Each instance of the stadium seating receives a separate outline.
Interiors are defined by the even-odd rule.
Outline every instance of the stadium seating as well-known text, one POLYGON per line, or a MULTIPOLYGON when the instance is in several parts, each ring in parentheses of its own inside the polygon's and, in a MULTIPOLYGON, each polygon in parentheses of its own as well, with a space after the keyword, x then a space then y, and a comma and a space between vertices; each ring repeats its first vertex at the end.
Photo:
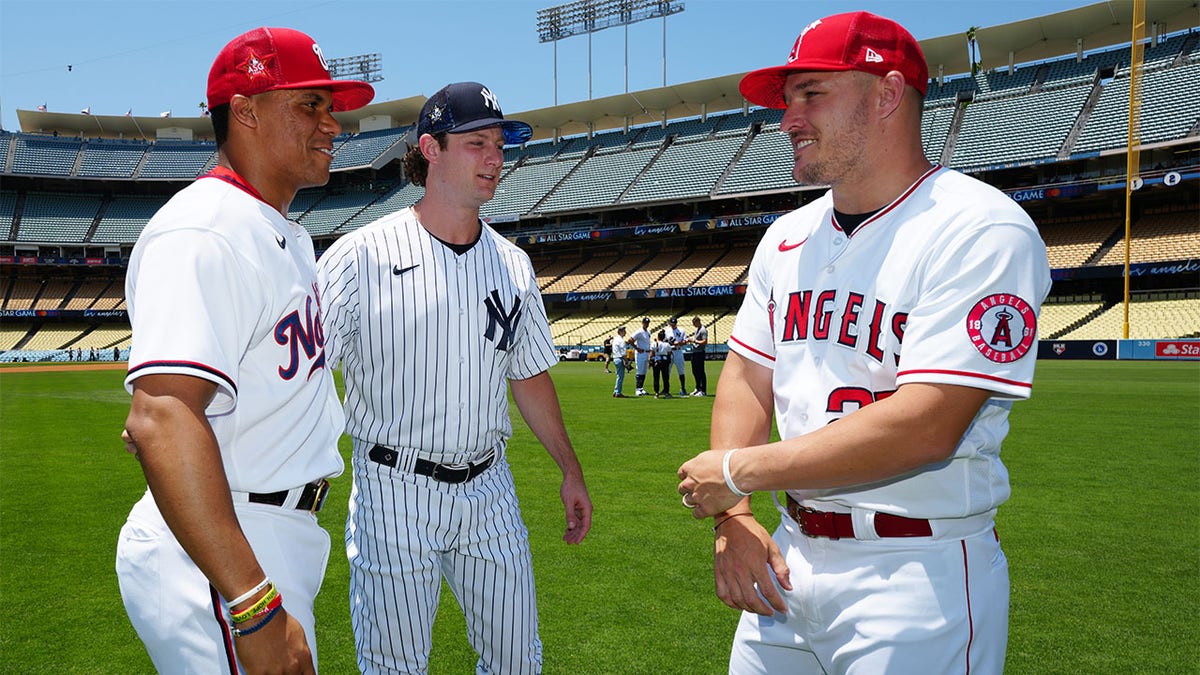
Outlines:
POLYGON ((0 328, 0 351, 14 349, 26 336, 33 327, 31 324, 20 323, 12 324, 5 322, 0 328))
POLYGON ((313 237, 330 234, 366 208, 377 197, 376 193, 366 190, 348 190, 343 192, 328 193, 300 217, 299 221, 313 237))
POLYGON ((680 261, 657 281, 654 286, 658 288, 679 288, 690 287, 705 272, 711 268, 725 251, 726 247, 722 244, 709 244, 698 247, 680 261))
MULTIPOLYGON (((1196 112, 1200 107, 1200 62, 1193 61, 1177 67, 1166 67, 1144 73, 1143 78, 1140 135, 1142 144, 1152 143, 1183 137, 1197 122, 1196 112)), ((1072 153, 1080 154, 1124 146, 1128 135, 1129 115, 1129 79, 1127 73, 1106 84, 1095 108, 1086 121, 1082 134, 1072 149, 1072 153)))
POLYGON ((558 186, 534 211, 544 214, 571 211, 584 211, 613 204, 643 169, 658 149, 652 148, 590 157, 558 186))
POLYGON ((331 170, 339 170, 371 166, 373 161, 402 140, 404 136, 412 127, 407 126, 398 128, 373 131, 353 135, 336 149, 331 170))
POLYGON ((536 203, 545 197, 548 191, 576 166, 577 161, 552 161, 518 166, 503 177, 492 200, 483 206, 480 213, 485 217, 513 214, 518 215, 528 213, 536 203))
POLYGON ((1053 158, 1062 146, 1090 91, 1090 86, 1076 86, 1026 95, 975 101, 967 107, 954 149, 951 165, 955 167, 975 167, 1053 158))
POLYGON ((92 243, 109 243, 116 244, 136 241, 142 230, 151 218, 168 200, 164 197, 138 196, 121 196, 115 196, 105 209, 102 217, 91 239, 92 243))
POLYGON ((735 153, 745 141, 742 137, 727 137, 718 139, 674 144, 662 152, 619 201, 624 204, 651 201, 693 199, 708 196, 718 178, 724 173, 735 153))
POLYGON ((83 146, 83 155, 77 175, 83 177, 131 178, 140 164, 149 147, 148 143, 140 141, 127 141, 94 139, 86 142, 83 146))
POLYGON ((754 249, 752 245, 733 248, 716 262, 711 268, 700 276, 692 285, 699 287, 735 284, 744 279, 753 255, 754 249))
MULTIPOLYGON (((1129 339, 1167 339, 1200 336, 1200 297, 1161 299, 1156 300, 1135 298, 1129 303, 1129 339)), ((1093 320, 1078 328, 1058 337, 1062 339, 1086 340, 1107 339, 1123 338, 1125 310, 1122 302, 1111 306, 1093 320)))
POLYGON ((121 280, 99 279, 90 279, 82 282, 69 299, 64 309, 69 310, 82 310, 89 309, 102 295, 109 287, 115 285, 119 287, 123 285, 121 280))
POLYGON ((15 140, 15 152, 12 169, 13 174, 23 174, 66 177, 72 174, 83 144, 79 139, 23 134, 18 134, 15 140))
POLYGON ((65 349, 70 346, 89 328, 82 324, 46 324, 41 327, 22 348, 28 350, 48 350, 65 349))
POLYGON ((1103 303, 1098 298, 1084 301, 1056 301, 1051 299, 1042 305, 1038 321, 1039 339, 1047 339, 1056 338, 1067 329, 1089 317, 1103 308, 1103 303))
POLYGON ((723 182, 716 190, 716 194, 725 195, 795 188, 795 182, 792 177, 793 157, 790 140, 787 135, 779 131, 778 126, 771 125, 755 136, 723 182))
POLYGON ((16 192, 5 190, 0 190, 0 233, 3 239, 7 239, 11 230, 12 224, 16 211, 18 196, 16 192))
POLYGON ((1052 269, 1073 268, 1083 266, 1118 228, 1123 226, 1122 221, 1111 218, 1104 218, 1089 215, 1055 219, 1040 224, 1040 232, 1047 247, 1047 255, 1052 269))
POLYGON ((406 183, 401 186, 393 189, 364 208, 337 230, 339 234, 355 230, 382 217, 413 205, 424 195, 424 188, 411 183, 406 183))
POLYGON ((613 286, 613 290, 628 290, 647 289, 655 287, 658 280, 664 276, 666 272, 678 264, 683 256, 683 249, 679 247, 669 247, 649 258, 613 286))
MULTIPOLYGON (((1134 222, 1131 229, 1133 235, 1130 254, 1131 261, 1139 263, 1177 261, 1195 258, 1200 250, 1200 230, 1195 212, 1188 213, 1179 212, 1173 213, 1148 215, 1134 222)), ((1123 230, 1121 238, 1096 264, 1101 266, 1123 264, 1125 253, 1123 230)))
POLYGON ((161 140, 152 144, 147 152, 144 164, 138 176, 143 179, 194 179, 216 162, 216 143, 206 142, 174 141, 161 140))
POLYGON ((75 193, 28 193, 25 198, 21 221, 16 237, 17 241, 30 242, 83 242, 98 215, 102 201, 101 196, 75 193))

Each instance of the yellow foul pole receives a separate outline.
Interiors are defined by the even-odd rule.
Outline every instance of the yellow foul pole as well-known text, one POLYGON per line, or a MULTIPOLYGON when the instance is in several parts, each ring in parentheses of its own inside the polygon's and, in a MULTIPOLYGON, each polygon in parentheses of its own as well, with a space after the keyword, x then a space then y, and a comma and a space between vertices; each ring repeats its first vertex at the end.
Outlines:
POLYGON ((1138 179, 1139 169, 1140 121, 1145 22, 1145 0, 1134 0, 1131 45, 1131 60, 1127 146, 1127 165, 1125 199, 1124 304, 1123 339, 1129 339, 1130 270, 1131 230, 1132 211, 1131 206, 1134 181, 1138 179))

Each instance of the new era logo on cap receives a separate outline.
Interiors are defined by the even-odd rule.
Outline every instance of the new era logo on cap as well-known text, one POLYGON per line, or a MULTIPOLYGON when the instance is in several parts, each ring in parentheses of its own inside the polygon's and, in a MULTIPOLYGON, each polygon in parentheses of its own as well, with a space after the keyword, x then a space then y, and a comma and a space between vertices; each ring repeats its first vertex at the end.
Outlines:
POLYGON ((756 105, 771 108, 786 108, 782 95, 784 81, 793 72, 831 72, 856 70, 882 77, 895 70, 904 76, 905 83, 924 95, 928 86, 928 67, 920 46, 910 33, 894 21, 868 12, 861 11, 830 16, 811 22, 798 36, 784 65, 757 70, 747 74, 740 82, 739 89, 746 100, 756 105))
POLYGON ((444 133, 463 133, 474 130, 497 126, 501 128, 506 144, 520 144, 532 138, 532 128, 526 123, 514 120, 505 120, 496 95, 483 85, 475 82, 463 82, 448 85, 429 98, 422 108, 418 122, 417 135, 444 133))

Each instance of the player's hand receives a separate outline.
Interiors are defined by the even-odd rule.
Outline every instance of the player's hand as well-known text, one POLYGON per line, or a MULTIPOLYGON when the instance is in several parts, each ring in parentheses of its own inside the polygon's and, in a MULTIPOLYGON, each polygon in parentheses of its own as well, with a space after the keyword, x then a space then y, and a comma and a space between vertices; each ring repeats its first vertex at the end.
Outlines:
POLYGON ((786 605, 778 587, 791 591, 790 571, 778 546, 765 529, 752 517, 739 517, 722 523, 717 531, 714 559, 714 574, 716 593, 725 604, 735 609, 753 612, 765 616, 786 612, 786 605))
POLYGON ((699 520, 725 511, 736 505, 743 498, 729 490, 725 482, 723 470, 723 460, 726 450, 710 450, 700 454, 683 464, 676 474, 681 480, 678 486, 678 492, 686 498, 689 503, 697 505, 692 509, 692 515, 699 520))
POLYGON ((560 490, 560 496, 565 509, 566 523, 566 530, 562 540, 569 544, 577 544, 581 542, 590 530, 593 506, 585 484, 582 475, 571 474, 564 477, 560 490))
POLYGON ((281 607, 280 614, 259 631, 245 637, 233 638, 238 660, 247 675, 307 675, 316 673, 311 652, 302 625, 281 607))

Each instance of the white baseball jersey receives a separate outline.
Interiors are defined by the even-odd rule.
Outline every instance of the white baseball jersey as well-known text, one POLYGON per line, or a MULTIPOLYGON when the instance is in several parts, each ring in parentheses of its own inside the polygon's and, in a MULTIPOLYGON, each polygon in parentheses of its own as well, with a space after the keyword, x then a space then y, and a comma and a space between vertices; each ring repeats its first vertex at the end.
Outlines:
POLYGON ((540 293, 528 255, 483 224, 479 241, 460 254, 432 236, 409 208, 396 212, 336 241, 317 265, 329 332, 330 364, 342 363, 350 434, 354 437, 354 483, 347 527, 351 606, 358 664, 362 672, 426 672, 433 621, 443 576, 462 605, 473 646, 480 654, 478 672, 540 673, 541 652, 529 542, 504 449, 512 431, 508 413, 508 380, 537 376, 557 362, 540 293), (462 484, 445 483, 411 470, 417 459, 454 464, 485 460, 494 450, 495 460, 488 469, 462 484), (376 444, 387 446, 394 463, 382 464, 371 451, 376 444))
MULTIPOLYGON (((205 413, 217 440, 228 481, 233 491, 266 493, 288 490, 340 473, 344 465, 336 447, 344 422, 333 381, 326 364, 312 243, 305 229, 283 218, 234 172, 219 168, 176 194, 150 221, 135 244, 127 275, 126 294, 134 336, 125 388, 131 390, 138 377, 154 374, 182 374, 215 382, 218 392, 205 413)), ((150 492, 132 510, 118 540, 116 567, 124 605, 157 669, 164 673, 193 669, 205 672, 238 672, 227 622, 222 619, 223 602, 165 524, 150 492)), ((299 621, 316 658, 313 603, 323 580, 330 538, 311 512, 233 500, 238 520, 259 562, 283 596, 285 610, 299 621)))
POLYGON ((411 209, 403 209, 341 238, 323 255, 318 267, 328 333, 328 352, 331 365, 341 362, 346 386, 347 431, 357 439, 390 446, 423 449, 437 456, 479 452, 502 445, 512 434, 507 405, 507 379, 525 379, 546 371, 557 362, 542 301, 528 255, 484 224, 480 239, 466 254, 458 255, 423 228, 411 209))
POLYGON ((649 352, 651 348, 651 344, 653 339, 651 334, 648 329, 640 329, 631 335, 631 341, 636 349, 641 351, 637 353, 649 352))
POLYGON ((830 194, 778 219, 765 233, 752 262, 746 296, 728 344, 736 353, 773 370, 775 414, 782 439, 808 433, 914 382, 943 383, 987 389, 994 395, 979 413, 949 461, 879 485, 844 489, 790 491, 796 499, 823 510, 867 509, 920 518, 955 518, 991 512, 1009 496, 1007 473, 998 456, 1011 400, 1029 397, 1036 358, 1037 315, 1051 285, 1045 247, 1032 221, 1013 201, 995 189, 947 168, 934 167, 897 199, 846 235, 835 221, 830 194))
POLYGON ((302 227, 287 220, 248 189, 235 178, 203 177, 177 194, 148 222, 131 254, 126 283, 126 298, 134 335, 125 387, 131 392, 135 379, 148 374, 184 374, 215 382, 218 391, 206 414, 218 441, 231 490, 263 493, 289 489, 342 472, 343 462, 336 448, 344 420, 326 361, 320 302, 316 289, 315 260, 311 238, 302 227))

